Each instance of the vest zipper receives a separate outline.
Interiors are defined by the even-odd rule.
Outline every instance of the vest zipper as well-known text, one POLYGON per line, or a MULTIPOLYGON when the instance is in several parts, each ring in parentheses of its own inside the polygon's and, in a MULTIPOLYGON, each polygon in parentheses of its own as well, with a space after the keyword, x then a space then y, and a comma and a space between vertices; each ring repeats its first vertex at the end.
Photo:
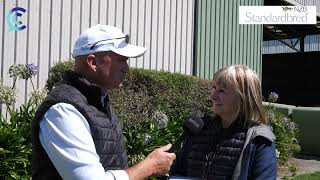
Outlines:
POLYGON ((208 176, 208 175, 210 172, 214 159, 218 150, 220 146, 221 134, 221 127, 222 129, 221 124, 219 128, 218 127, 218 132, 216 137, 214 138, 215 140, 216 145, 214 146, 214 150, 209 152, 206 156, 206 161, 204 170, 202 176, 202 180, 206 180, 208 176))
POLYGON ((211 152, 206 155, 206 160, 204 168, 202 175, 202 180, 206 180, 207 176, 208 170, 211 164, 212 164, 211 157, 213 154, 213 152, 211 152))
POLYGON ((202 176, 202 180, 206 180, 208 176, 208 175, 212 169, 212 164, 213 166, 214 159, 218 150, 220 146, 218 143, 214 151, 215 152, 210 152, 207 156, 206 154, 206 159, 205 168, 204 172, 202 176))

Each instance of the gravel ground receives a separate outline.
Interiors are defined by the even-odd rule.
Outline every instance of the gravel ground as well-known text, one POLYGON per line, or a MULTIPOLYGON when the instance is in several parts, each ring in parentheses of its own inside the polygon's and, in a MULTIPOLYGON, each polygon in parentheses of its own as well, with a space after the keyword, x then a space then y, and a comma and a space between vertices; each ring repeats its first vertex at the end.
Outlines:
MULTIPOLYGON (((297 172, 296 170, 297 175, 308 173, 317 172, 315 171, 320 171, 320 157, 311 156, 301 155, 297 155, 294 159, 293 157, 293 162, 294 162, 297 168, 297 172)), ((278 178, 276 179, 280 179, 284 177, 285 176, 291 176, 290 172, 286 171, 288 170, 284 170, 279 172, 278 173, 278 178)))

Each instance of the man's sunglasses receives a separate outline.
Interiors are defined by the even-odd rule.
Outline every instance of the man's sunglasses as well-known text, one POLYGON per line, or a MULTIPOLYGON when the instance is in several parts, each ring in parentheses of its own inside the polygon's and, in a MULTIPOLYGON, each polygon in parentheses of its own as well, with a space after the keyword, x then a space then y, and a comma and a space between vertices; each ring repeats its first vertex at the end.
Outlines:
POLYGON ((125 39, 125 42, 128 43, 129 43, 129 35, 127 35, 129 34, 125 35, 125 37, 116 38, 103 40, 98 41, 93 44, 89 49, 89 50, 93 50, 94 48, 99 42, 112 40, 121 39, 125 39))

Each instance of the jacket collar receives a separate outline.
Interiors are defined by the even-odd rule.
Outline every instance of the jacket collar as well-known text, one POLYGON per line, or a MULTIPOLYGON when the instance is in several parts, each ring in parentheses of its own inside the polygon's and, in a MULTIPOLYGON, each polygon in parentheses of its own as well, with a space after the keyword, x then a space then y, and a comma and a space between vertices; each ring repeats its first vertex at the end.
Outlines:
POLYGON ((94 83, 90 82, 84 75, 74 71, 68 70, 64 73, 63 78, 63 82, 72 86, 79 90, 87 99, 88 103, 96 107, 102 108, 101 97, 102 96, 108 96, 107 92, 103 93, 102 92, 101 87, 100 87, 94 83))

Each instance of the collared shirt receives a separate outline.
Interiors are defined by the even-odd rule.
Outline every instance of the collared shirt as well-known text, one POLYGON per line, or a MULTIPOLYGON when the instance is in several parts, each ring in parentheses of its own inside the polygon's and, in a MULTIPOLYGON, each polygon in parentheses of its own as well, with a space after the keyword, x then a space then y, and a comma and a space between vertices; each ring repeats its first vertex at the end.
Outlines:
POLYGON ((45 114, 40 123, 40 127, 39 136, 41 144, 47 153, 50 159, 63 179, 96 180, 115 180, 113 179, 129 180, 128 174, 123 170, 112 170, 105 172, 105 171, 102 165, 99 161, 99 157, 96 151, 88 122, 85 118, 73 105, 65 103, 59 103, 52 106, 45 114))

